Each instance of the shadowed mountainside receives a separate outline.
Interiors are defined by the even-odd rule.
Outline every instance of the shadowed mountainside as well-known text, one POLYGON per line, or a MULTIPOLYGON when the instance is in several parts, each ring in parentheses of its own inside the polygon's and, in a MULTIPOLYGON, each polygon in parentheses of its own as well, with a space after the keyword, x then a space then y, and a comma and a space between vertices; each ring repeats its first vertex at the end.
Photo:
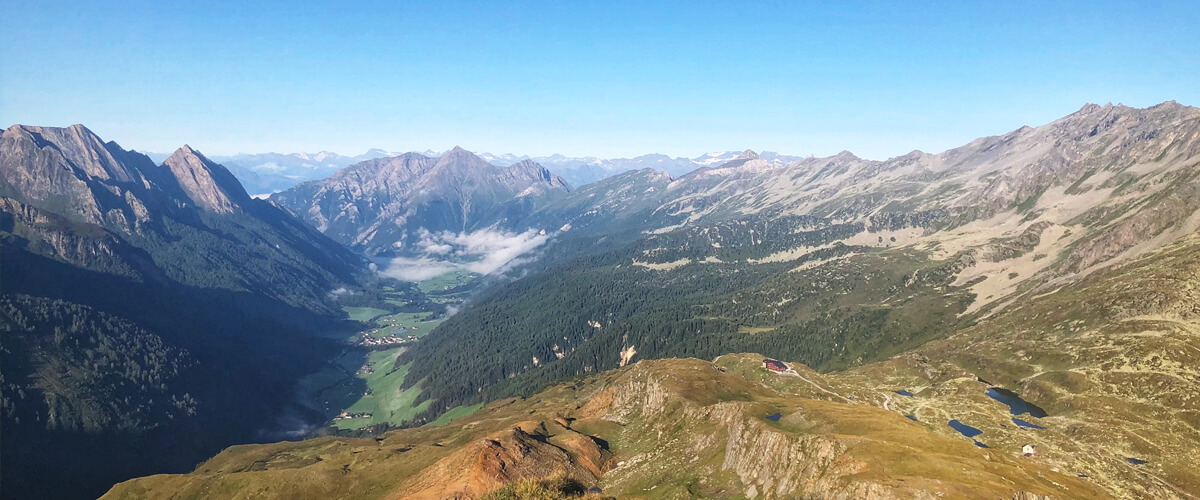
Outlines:
POLYGON ((353 286, 367 277, 362 259, 267 201, 252 200, 226 169, 185 145, 158 166, 144 156, 103 141, 81 125, 62 128, 15 125, 0 134, 0 352, 3 356, 3 496, 17 498, 78 498, 98 495, 115 481, 141 474, 184 470, 228 444, 260 440, 275 432, 274 419, 290 404, 293 381, 318 368, 335 344, 312 335, 346 328, 328 294, 336 287, 353 286))

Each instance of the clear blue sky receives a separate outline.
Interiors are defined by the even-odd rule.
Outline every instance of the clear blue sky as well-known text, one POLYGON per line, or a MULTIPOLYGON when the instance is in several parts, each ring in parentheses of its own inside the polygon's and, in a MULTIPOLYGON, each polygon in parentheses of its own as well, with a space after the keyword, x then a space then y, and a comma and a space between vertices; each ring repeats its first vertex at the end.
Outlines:
POLYGON ((354 155, 372 147, 399 150, 445 149, 457 144, 475 151, 610 156, 652 153, 694 157, 707 151, 751 149, 826 156, 844 149, 877 160, 919 149, 935 153, 981 136, 1049 122, 1090 102, 1118 102, 1141 107, 1168 100, 1200 106, 1200 2, 901 2, 856 3, 738 2, 625 3, 621 2, 279 2, 246 0, 228 3, 147 1, 98 2, 0 0, 5 29, 0 30, 0 122, 64 126, 79 122, 131 149, 168 152, 185 142, 209 154, 330 150, 354 155))

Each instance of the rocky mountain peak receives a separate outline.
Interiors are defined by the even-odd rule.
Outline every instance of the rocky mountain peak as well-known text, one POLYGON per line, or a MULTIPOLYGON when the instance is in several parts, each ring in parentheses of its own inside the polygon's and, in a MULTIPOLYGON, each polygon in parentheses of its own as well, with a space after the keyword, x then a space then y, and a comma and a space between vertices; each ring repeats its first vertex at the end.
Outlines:
POLYGON ((511 171, 520 173, 530 180, 537 182, 545 182, 549 187, 556 188, 560 188, 569 191, 573 188, 563 179, 535 161, 526 159, 519 162, 508 167, 511 171))
POLYGON ((31 148, 30 153, 59 156, 70 165, 92 179, 108 183, 140 183, 141 177, 137 171, 127 168, 113 156, 101 139, 89 129, 78 123, 65 128, 15 125, 5 131, 5 137, 20 142, 31 148), (42 153, 34 152, 41 149, 42 153))
POLYGON ((475 154, 461 147, 456 145, 449 151, 441 156, 449 158, 468 157, 478 157, 475 154))
POLYGON ((481 157, 459 146, 455 146, 454 148, 438 157, 433 169, 450 173, 457 176, 473 176, 478 175, 482 172, 492 168, 494 166, 481 157))
POLYGON ((236 178, 224 167, 209 160, 200 153, 185 144, 164 161, 163 165, 173 176, 184 196, 197 206, 207 210, 223 213, 230 213, 238 210, 251 199, 236 178))
POLYGON ((741 159, 760 159, 759 155, 751 149, 746 149, 736 158, 741 159))
POLYGON ((849 161, 857 160, 861 159, 851 152, 846 150, 843 150, 833 157, 834 159, 842 161, 849 161))
POLYGON ((527 159, 516 163, 510 166, 510 168, 517 169, 532 169, 545 170, 543 166, 536 162, 532 160, 527 159))

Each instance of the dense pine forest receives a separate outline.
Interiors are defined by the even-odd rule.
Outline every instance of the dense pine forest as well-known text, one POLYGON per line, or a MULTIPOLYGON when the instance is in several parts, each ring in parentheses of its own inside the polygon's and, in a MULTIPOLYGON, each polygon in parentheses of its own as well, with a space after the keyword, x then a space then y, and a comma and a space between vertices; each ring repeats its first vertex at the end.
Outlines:
MULTIPOLYGON (((880 359, 945 334, 958 324, 957 315, 972 301, 968 292, 930 293, 952 282, 952 275, 940 269, 954 262, 932 262, 915 250, 889 251, 884 247, 851 246, 833 242, 862 230, 861 224, 839 224, 813 217, 786 217, 691 227, 663 235, 619 238, 579 236, 564 242, 529 276, 488 289, 467 310, 447 320, 438 330, 402 357, 414 363, 405 387, 421 384, 420 400, 433 399, 430 409, 415 422, 431 419, 449 408, 516 395, 528 395, 557 380, 619 367, 623 350, 633 348, 637 360, 671 357, 711 358, 728 352, 757 352, 829 370, 880 359), (751 264, 745 261, 799 246, 822 247, 797 260, 751 264), (679 265, 666 271, 649 262, 679 265), (833 263, 806 269, 805 263, 833 263)), ((941 215, 896 217, 878 216, 879 230, 943 223, 941 215)))

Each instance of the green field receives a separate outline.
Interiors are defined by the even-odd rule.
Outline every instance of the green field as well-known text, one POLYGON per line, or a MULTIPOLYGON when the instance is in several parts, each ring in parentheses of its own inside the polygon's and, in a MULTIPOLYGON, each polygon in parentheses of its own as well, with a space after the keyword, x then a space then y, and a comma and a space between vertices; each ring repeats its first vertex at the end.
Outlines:
POLYGON ((420 393, 420 389, 415 387, 402 391, 400 387, 408 371, 409 365, 394 366, 402 348, 385 350, 371 352, 365 366, 371 367, 372 373, 358 372, 353 380, 348 380, 342 385, 348 388, 362 389, 365 381, 365 391, 348 394, 336 394, 330 401, 331 405, 336 398, 339 403, 349 403, 341 407, 350 413, 372 413, 371 417, 338 420, 334 422, 335 426, 342 429, 355 429, 375 424, 384 423, 399 424, 411 418, 425 409, 429 405, 429 400, 413 407, 412 403, 420 393), (341 396, 348 396, 344 400, 341 396))
POLYGON ((417 283, 422 292, 427 294, 438 291, 445 291, 447 287, 451 287, 460 286, 469 283, 480 275, 460 269, 417 283))
MULTIPOLYGON (((426 409, 431 401, 426 401, 413 408, 412 403, 422 391, 415 387, 401 392, 401 387, 410 365, 395 366, 396 360, 405 347, 397 347, 391 349, 366 353, 356 349, 349 350, 323 370, 308 376, 301 380, 298 390, 331 418, 343 411, 350 413, 370 413, 372 417, 365 417, 335 420, 331 423, 340 429, 355 429, 382 423, 400 424, 426 409)), ((430 319, 437 313, 432 311, 395 313, 375 307, 342 306, 351 320, 362 322, 371 327, 359 333, 379 338, 390 335, 423 337, 443 322, 445 318, 430 319)), ((443 294, 447 288, 468 284, 479 276, 464 270, 457 270, 417 284, 424 293, 444 292, 429 298, 438 304, 459 304, 466 292, 455 294, 443 294)), ((409 304, 393 287, 383 286, 384 296, 388 306, 403 307, 409 304)), ((478 409, 479 405, 452 409, 438 420, 438 425, 459 417, 468 415, 478 409)))
POLYGON ((378 327, 368 332, 374 337, 381 338, 393 333, 399 336, 414 335, 421 338, 442 322, 444 318, 433 320, 427 320, 431 313, 425 312, 417 313, 399 313, 379 318, 374 322, 378 327))
POLYGON ((363 322, 369 322, 371 319, 389 312, 385 310, 369 307, 357 307, 343 306, 343 310, 348 314, 351 320, 363 322))

